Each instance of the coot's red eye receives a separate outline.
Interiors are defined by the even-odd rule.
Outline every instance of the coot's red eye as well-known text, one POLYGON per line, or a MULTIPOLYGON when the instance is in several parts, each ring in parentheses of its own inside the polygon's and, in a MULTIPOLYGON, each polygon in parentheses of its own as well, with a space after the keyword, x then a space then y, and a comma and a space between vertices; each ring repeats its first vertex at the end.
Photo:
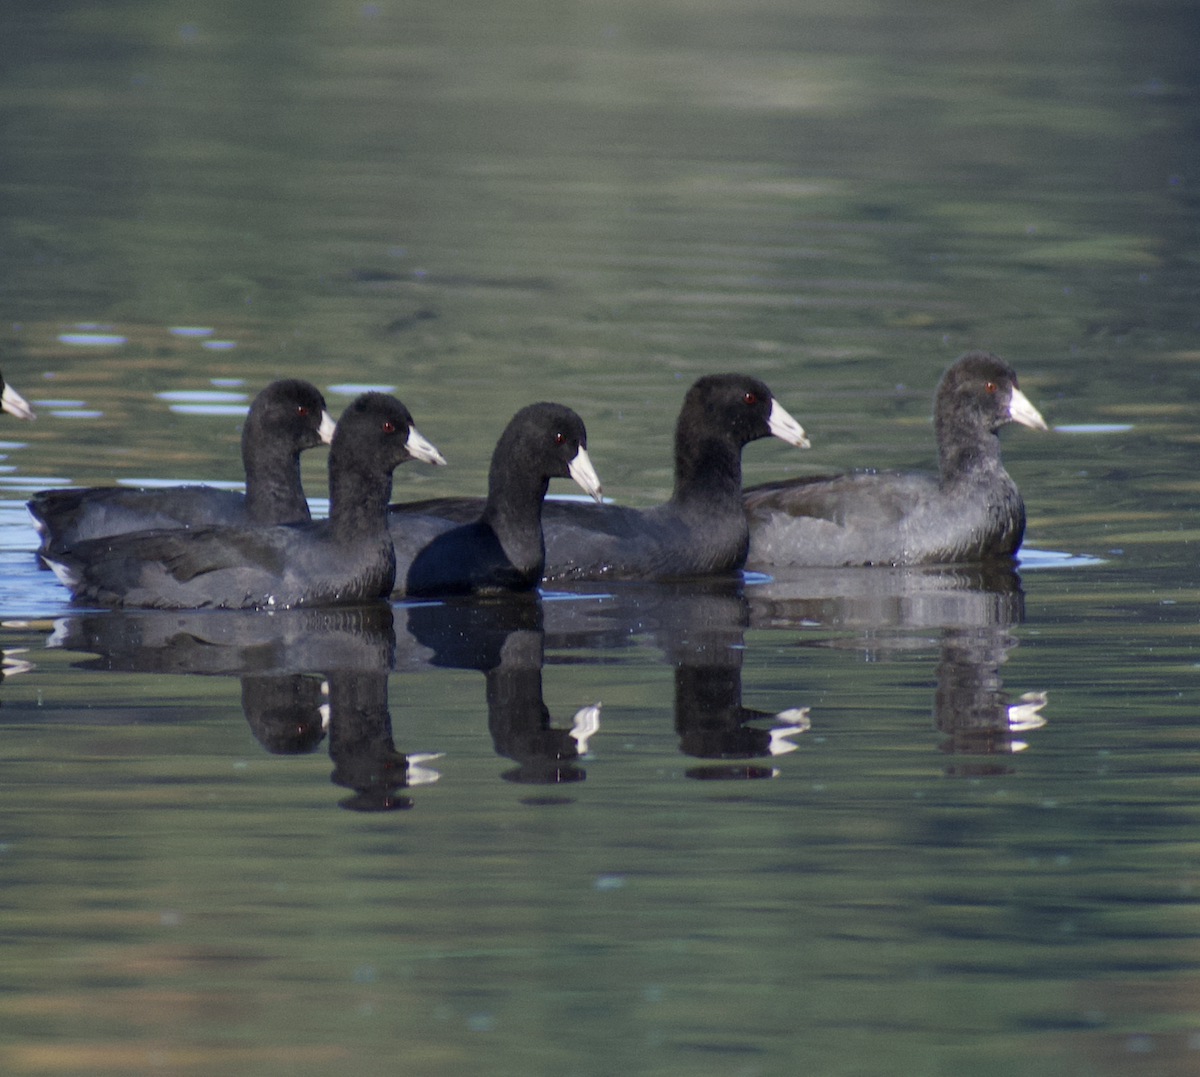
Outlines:
POLYGON ((756 393, 749 391, 744 394, 743 400, 745 404, 750 405, 757 403, 758 398, 756 393))
POLYGON ((984 383, 984 390, 989 394, 994 393, 997 389, 997 384, 991 380, 984 383))
POLYGON ((380 427, 385 434, 392 434, 396 432, 396 424, 389 420, 385 420, 380 427))
POLYGON ((301 418, 305 417, 309 414, 309 410, 306 406, 302 405, 296 405, 296 415, 301 418))
POLYGON ((561 432, 557 432, 554 437, 554 441, 556 445, 562 445, 566 443, 567 439, 566 435, 561 432))

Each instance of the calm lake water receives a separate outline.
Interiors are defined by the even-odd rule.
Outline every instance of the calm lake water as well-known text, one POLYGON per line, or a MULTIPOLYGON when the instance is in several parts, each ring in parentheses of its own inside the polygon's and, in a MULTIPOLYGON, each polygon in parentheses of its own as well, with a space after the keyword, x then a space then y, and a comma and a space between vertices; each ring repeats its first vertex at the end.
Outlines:
MULTIPOLYGON (((0 416, 0 926, 0 1069, 12 1074, 404 1074, 431 1076, 1190 1075, 1200 1067, 1200 482, 1194 477, 1200 407, 1199 18, 1190 3, 1019 2, 992 6, 765 0, 586 4, 12 2, 0 13, 0 325, 4 376, 38 408, 34 425, 0 416), (763 377, 812 436, 811 452, 758 441, 744 452, 747 482, 841 466, 931 467, 933 385, 956 354, 979 346, 1006 356, 1053 430, 1006 429, 1004 460, 1026 498, 1030 524, 1020 573, 950 569, 805 572, 692 587, 583 588, 523 602, 259 615, 105 613, 75 609, 36 559, 24 498, 49 484, 239 479, 238 431, 246 400, 281 374, 317 382, 336 414, 362 386, 392 386, 452 466, 398 471, 398 497, 482 492, 491 445, 516 408, 542 398, 579 410, 607 495, 645 505, 669 493, 673 417, 698 374, 739 369, 763 377)), ((324 451, 304 461, 306 489, 324 497, 324 451)))

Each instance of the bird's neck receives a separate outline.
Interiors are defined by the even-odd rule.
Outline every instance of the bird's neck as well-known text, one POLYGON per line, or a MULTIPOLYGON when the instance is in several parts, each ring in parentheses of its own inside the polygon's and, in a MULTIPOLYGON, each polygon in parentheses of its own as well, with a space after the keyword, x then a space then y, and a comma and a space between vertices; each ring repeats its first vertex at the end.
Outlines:
POLYGON ((376 533, 387 533, 386 510, 392 493, 392 473, 381 474, 376 469, 365 468, 352 461, 346 466, 336 466, 336 460, 331 453, 329 477, 330 519, 335 534, 361 536, 376 533))
POLYGON ((741 453, 724 439, 706 436, 693 443, 683 444, 677 441, 675 452, 675 477, 672 502, 678 505, 701 505, 710 510, 732 507, 741 512, 741 453))
POLYGON ((968 476, 982 469, 990 470, 1001 467, 1000 458, 1000 442, 996 433, 960 419, 949 418, 936 421, 935 428, 939 454, 939 469, 942 486, 968 476))
POLYGON ((243 441, 243 462, 246 478, 245 513, 252 523, 262 525, 289 522, 307 521, 311 516, 302 490, 299 453, 258 449, 250 453, 243 441))
POLYGON ((544 562, 545 552, 541 523, 542 506, 549 483, 549 478, 502 474, 494 467, 489 479, 488 499, 481 520, 492 528, 510 562, 521 571, 534 572, 540 576, 544 562))

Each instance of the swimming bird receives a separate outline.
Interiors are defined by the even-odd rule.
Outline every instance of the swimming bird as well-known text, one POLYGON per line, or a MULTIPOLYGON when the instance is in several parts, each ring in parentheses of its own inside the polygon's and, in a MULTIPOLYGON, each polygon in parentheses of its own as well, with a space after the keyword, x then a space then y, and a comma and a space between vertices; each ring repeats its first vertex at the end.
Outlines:
POLYGON ((397 592, 411 596, 442 596, 532 589, 541 578, 545 556, 541 519, 543 502, 551 477, 569 477, 596 500, 601 498, 601 485, 586 451, 587 432, 580 417, 568 407, 551 403, 540 403, 521 408, 509 423, 496 444, 489 470, 487 497, 477 520, 455 527, 445 520, 445 530, 430 540, 416 530, 419 522, 413 517, 390 513, 389 524, 397 553, 397 592))
MULTIPOLYGON (((688 390, 675 427, 675 480, 671 500, 646 509, 548 500, 541 514, 546 553, 543 577, 549 581, 612 579, 617 580, 652 580, 722 573, 740 569, 746 556, 748 533, 741 497, 741 451, 748 442, 771 435, 800 447, 809 447, 801 425, 779 404, 763 381, 739 373, 701 376, 688 390)), ((459 516, 471 510, 469 499, 449 498, 391 506, 391 527, 402 527, 397 514, 418 513, 430 518, 459 516)))
POLYGON ((959 357, 944 374, 934 396, 934 420, 939 462, 939 474, 895 470, 816 476, 767 483, 748 489, 743 497, 751 534, 747 568, 767 570, 774 566, 913 565, 1011 558, 1021 546, 1025 525, 1024 504, 1016 486, 1001 463, 998 429, 1011 421, 1039 430, 1048 429, 1041 415, 1019 388, 1017 374, 995 354, 974 350, 959 357))
POLYGON ((78 601, 107 606, 166 608, 284 608, 364 602, 388 596, 394 580, 395 558, 385 516, 392 485, 392 471, 399 463, 414 458, 433 463, 445 463, 439 452, 414 429, 409 411, 395 397, 369 392, 357 398, 344 412, 334 434, 329 457, 330 513, 328 519, 288 525, 160 530, 107 537, 80 543, 46 560, 78 601))
POLYGON ((335 424, 319 391, 310 383, 295 378, 272 382, 255 397, 241 432, 241 452, 246 478, 245 493, 198 484, 149 489, 118 486, 40 490, 27 504, 41 538, 41 553, 58 553, 85 540, 137 531, 178 527, 229 526, 256 526, 309 521, 310 513, 301 483, 299 454, 304 450, 332 440, 335 424))

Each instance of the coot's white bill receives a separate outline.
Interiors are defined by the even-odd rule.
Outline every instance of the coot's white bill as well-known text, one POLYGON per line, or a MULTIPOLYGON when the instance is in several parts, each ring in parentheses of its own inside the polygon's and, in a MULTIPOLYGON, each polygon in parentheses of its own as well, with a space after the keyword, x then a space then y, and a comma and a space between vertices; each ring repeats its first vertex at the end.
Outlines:
POLYGON ((1014 386, 1012 390, 1009 408, 1009 415, 1012 420, 1033 429, 1048 430, 1047 425, 1040 414, 1021 390, 1014 386))
POLYGON ((773 399, 768 419, 768 426, 772 435, 777 437, 792 445, 802 448, 807 448, 811 447, 803 429, 797 420, 780 405, 777 399, 773 399))
POLYGON ((414 458, 425 462, 444 466, 447 462, 434 445, 421 435, 415 427, 411 427, 405 446, 414 458))
POLYGON ((33 420, 35 415, 27 401, 11 386, 6 384, 0 397, 0 409, 22 419, 33 420))
POLYGON ((576 455, 568 465, 570 475, 578 485, 598 503, 602 502, 601 482, 595 470, 585 449, 580 447, 576 455))

